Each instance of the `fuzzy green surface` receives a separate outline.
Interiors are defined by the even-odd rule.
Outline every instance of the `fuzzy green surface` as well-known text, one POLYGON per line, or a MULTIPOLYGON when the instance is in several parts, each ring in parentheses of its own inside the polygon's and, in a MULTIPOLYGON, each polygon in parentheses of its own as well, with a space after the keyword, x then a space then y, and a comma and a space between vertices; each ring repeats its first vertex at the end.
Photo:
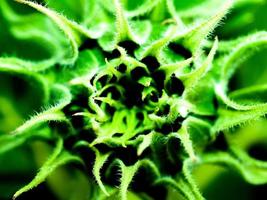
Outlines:
POLYGON ((245 9, 265 5, 263 0, 209 0, 205 1, 147 0, 130 1, 126 0, 82 0, 78 1, 68 0, 43 1, 17 0, 13 1, 3 0, 0 3, 0 22, 4 29, 0 31, 0 76, 1 80, 0 113, 0 163, 9 158, 22 167, 0 168, 0 175, 13 172, 28 174, 30 177, 21 177, 20 182, 9 191, 3 192, 3 198, 23 199, 39 188, 47 187, 55 199, 70 200, 97 199, 102 200, 117 199, 126 200, 179 199, 198 200, 213 196, 216 189, 216 179, 230 171, 234 174, 232 180, 240 183, 240 188, 246 188, 248 184, 257 186, 267 184, 266 134, 264 130, 266 123, 264 117, 267 113, 265 73, 256 81, 243 81, 250 76, 257 76, 256 72, 246 67, 257 55, 264 54, 264 50, 267 46, 267 31, 258 31, 231 39, 225 39, 248 27, 250 20, 254 17, 253 12, 245 13, 245 9), (33 178, 33 171, 37 165, 39 169, 33 178), (219 32, 214 31, 219 25, 219 32), (23 186, 24 180, 29 182, 23 186))

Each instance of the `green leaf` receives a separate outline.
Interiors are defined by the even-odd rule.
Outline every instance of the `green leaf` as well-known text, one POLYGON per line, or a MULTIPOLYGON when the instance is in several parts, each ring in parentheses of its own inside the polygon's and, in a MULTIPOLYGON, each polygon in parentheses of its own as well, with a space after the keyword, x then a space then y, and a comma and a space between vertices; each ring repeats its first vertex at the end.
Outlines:
POLYGON ((204 199, 200 192, 199 191, 193 179, 192 180, 190 169, 193 167, 190 165, 194 164, 190 161, 192 160, 186 160, 185 159, 183 168, 182 173, 177 175, 176 179, 169 177, 162 177, 158 179, 155 183, 156 184, 164 185, 168 185, 170 186, 182 195, 185 199, 190 200, 202 200, 204 199))
POLYGON ((143 44, 147 39, 150 34, 152 27, 150 22, 146 20, 138 21, 130 21, 127 17, 122 7, 120 0, 113 0, 115 8, 114 12, 116 17, 115 23, 115 27, 110 27, 111 31, 107 32, 106 33, 99 41, 102 48, 107 51, 111 51, 115 49, 117 44, 120 42, 127 40, 131 40, 138 44, 143 44))
POLYGON ((102 55, 96 55, 101 53, 100 52, 92 50, 85 50, 80 52, 79 53, 78 58, 73 66, 69 67, 54 68, 50 68, 47 72, 45 76, 52 82, 60 83, 64 83, 68 82, 72 85, 82 85, 86 87, 88 87, 88 83, 89 81, 96 72, 99 71, 100 65, 99 60, 97 56, 101 56, 102 55))
POLYGON ((56 25, 54 25, 52 21, 38 13, 30 13, 22 14, 16 11, 19 9, 25 9, 22 5, 17 5, 12 1, 2 0, 0 6, 0 8, 4 18, 0 21, 3 25, 2 29, 5 30, 2 36, 1 45, 6 47, 1 50, 3 55, 9 55, 18 57, 23 58, 29 62, 34 64, 34 70, 43 70, 50 67, 57 62, 57 59, 62 59, 67 52, 65 47, 68 43, 56 25), (14 4, 14 6, 10 5, 14 4))
POLYGON ((34 140, 47 140, 52 138, 53 137, 50 130, 45 128, 41 129, 43 130, 39 130, 33 133, 34 132, 28 132, 25 134, 16 135, 10 134, 6 134, 0 135, 0 155, 5 153, 26 143, 27 142, 34 140))
POLYGON ((146 44, 139 49, 138 50, 136 53, 136 57, 140 60, 145 57, 150 55, 153 56, 160 58, 161 55, 160 54, 162 50, 172 39, 176 31, 177 27, 175 26, 170 26, 166 31, 158 40, 155 40, 151 43, 146 44))
POLYGON ((180 61, 173 63, 162 65, 159 67, 159 70, 161 70, 165 71, 166 75, 165 84, 172 75, 173 74, 175 74, 178 78, 179 76, 179 75, 183 73, 182 71, 185 67, 189 67, 187 66, 192 63, 193 59, 194 58, 190 58, 183 61, 180 61))
POLYGON ((51 91, 52 98, 53 96, 52 101, 49 108, 42 112, 32 117, 14 131, 13 132, 14 135, 22 134, 40 126, 42 124, 49 121, 64 122, 68 124, 68 121, 64 114, 61 110, 64 106, 70 103, 71 99, 71 95, 68 89, 63 86, 57 85, 58 86, 54 86, 52 93, 51 91))
MULTIPOLYGON (((212 15, 216 14, 217 10, 222 7, 225 3, 225 1, 213 0, 201 0, 183 1, 179 1, 171 0, 171 1, 173 4, 173 10, 180 16, 182 20, 188 23, 188 22, 192 22, 192 20, 197 19, 204 19, 211 16, 212 15)), ((236 4, 236 0, 234 0, 232 4, 236 4)))
POLYGON ((62 12, 64 9, 64 15, 70 19, 71 19, 77 22, 82 23, 86 21, 89 21, 95 14, 95 9, 97 2, 98 1, 92 0, 80 0, 75 2, 71 0, 64 0, 64 4, 62 1, 54 1, 44 0, 45 3, 47 3, 47 6, 57 11, 58 12, 62 12))
POLYGON ((219 117, 218 118, 216 121, 215 125, 212 128, 212 132, 217 132, 225 130, 227 130, 236 126, 238 126, 260 119, 260 117, 265 116, 267 112, 267 107, 266 105, 264 106, 260 106, 257 108, 250 110, 246 110, 242 111, 225 109, 222 108, 218 110, 219 117))
POLYGON ((223 81, 225 81, 225 85, 226 85, 230 78, 238 67, 247 59, 251 56, 255 54, 257 51, 267 47, 266 43, 267 41, 267 34, 265 31, 261 31, 251 35, 244 37, 239 40, 238 39, 234 48, 231 48, 231 51, 223 60, 222 74, 221 76, 223 81))
MULTIPOLYGON (((145 14, 150 12, 161 0, 139 0, 132 2, 134 1, 124 1, 122 0, 121 3, 126 16, 127 17, 131 18, 144 15, 145 14)), ((114 13, 115 11, 115 7, 112 1, 105 2, 101 1, 100 0, 101 5, 108 11, 111 13, 114 13)))
POLYGON ((175 1, 173 0, 166 0, 166 5, 168 9, 169 12, 175 20, 175 22, 179 28, 183 29, 184 28, 185 28, 184 22, 182 21, 180 16, 177 11, 175 5, 175 1))
POLYGON ((233 147, 232 147, 229 152, 221 152, 207 153, 202 156, 202 162, 212 164, 225 165, 230 168, 233 169, 241 175, 242 175, 245 180, 252 184, 266 184, 267 182, 267 163, 262 161, 259 161, 249 157, 247 154, 240 149, 233 147))
POLYGON ((47 160, 43 165, 38 173, 34 179, 28 184, 19 190, 14 194, 13 199, 15 199, 23 193, 28 191, 39 185, 40 183, 44 182, 49 175, 57 168, 70 162, 81 162, 80 158, 71 154, 66 151, 63 150, 63 140, 59 139, 61 140, 58 140, 57 144, 53 153, 47 160))
POLYGON ((43 98, 43 102, 46 103, 48 99, 49 95, 49 89, 47 85, 47 81, 40 75, 32 71, 34 64, 17 58, 11 58, 5 57, 7 58, 0 57, 0 73, 7 73, 12 75, 16 75, 22 77, 28 81, 29 83, 33 84, 42 91, 43 98))
POLYGON ((264 103, 265 102, 267 98, 266 94, 267 88, 267 84, 263 84, 259 85, 255 85, 248 87, 239 89, 229 93, 229 98, 234 100, 235 102, 240 103, 244 105, 250 105, 255 104, 260 105, 260 103, 264 103))
POLYGON ((105 28, 104 26, 100 27, 98 31, 92 31, 85 28, 73 21, 68 20, 67 18, 63 16, 52 10, 42 6, 36 3, 24 0, 16 0, 17 2, 22 3, 34 8, 48 17, 61 29, 68 39, 69 40, 71 49, 69 58, 65 58, 64 63, 62 60, 61 63, 64 64, 73 64, 76 60, 78 56, 78 48, 82 41, 84 37, 93 38, 97 38, 101 36, 102 35, 105 28))
MULTIPOLYGON (((162 0, 147 0, 141 1, 143 0, 134 2, 135 6, 136 7, 134 7, 130 5, 134 3, 128 1, 128 5, 129 4, 125 10, 126 10, 126 16, 131 17, 141 16, 147 13, 148 13, 158 5, 162 0)), ((126 7, 125 4, 124 7, 126 7)))
POLYGON ((28 61, 14 57, 2 57, 0 60, 1 63, 5 63, 6 66, 9 65, 9 68, 15 70, 15 69, 19 70, 19 67, 22 73, 23 69, 25 74, 26 72, 26 71, 33 76, 38 76, 33 74, 35 72, 42 71, 54 65, 56 61, 55 60, 54 58, 49 59, 42 61, 28 61))
POLYGON ((185 86, 185 90, 183 94, 183 99, 191 105, 188 108, 188 112, 192 112, 196 114, 212 116, 216 111, 214 105, 210 102, 213 102, 214 94, 214 85, 215 81, 212 73, 214 66, 212 62, 216 51, 218 46, 218 40, 216 39, 210 52, 201 65, 197 68, 191 72, 177 75, 183 82, 185 86))
POLYGON ((5 134, 4 135, 0 135, 0 156, 3 152, 4 153, 24 143, 28 138, 29 137, 14 137, 13 135, 5 134))
MULTIPOLYGON (((215 88, 216 95, 222 100, 224 104, 225 104, 230 108, 241 111, 251 110, 260 109, 260 108, 265 109, 267 105, 267 103, 258 103, 256 102, 260 100, 255 99, 249 103, 245 104, 231 99, 225 93, 222 88, 221 85, 217 84, 215 88)), ((253 95, 253 91, 248 88, 246 88, 246 90, 243 89, 243 95, 249 95, 253 95), (245 94, 244 93, 245 91, 245 94)), ((262 89, 261 86, 253 86, 255 87, 254 90, 255 92, 255 89, 259 91, 260 90, 262 89)), ((241 94, 236 94, 242 101, 242 97, 241 94)), ((263 89, 265 89, 264 87, 263 89)))

